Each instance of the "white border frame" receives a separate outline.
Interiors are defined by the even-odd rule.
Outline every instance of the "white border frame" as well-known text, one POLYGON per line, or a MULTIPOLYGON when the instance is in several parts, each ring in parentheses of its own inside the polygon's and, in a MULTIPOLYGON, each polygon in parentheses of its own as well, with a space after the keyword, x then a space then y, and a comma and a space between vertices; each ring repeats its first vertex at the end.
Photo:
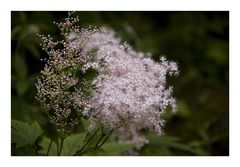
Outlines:
POLYGON ((239 78, 240 68, 239 42, 240 36, 240 13, 238 7, 237 1, 231 0, 226 1, 222 0, 161 0, 154 2, 158 0, 81 0, 70 0, 66 1, 62 0, 9 0, 8 3, 1 1, 0 4, 0 42, 1 49, 0 56, 0 111, 0 157, 2 165, 13 166, 34 166, 39 167, 52 165, 53 164, 57 166, 65 166, 69 165, 86 166, 93 165, 98 166, 102 165, 107 166, 148 166, 152 165, 167 166, 173 166, 173 165, 186 167, 191 166, 197 167, 210 166, 238 166, 239 162, 239 152, 240 134, 238 129, 240 121, 240 111, 238 111, 240 102, 240 95, 239 88, 240 82, 239 78), (223 11, 230 11, 230 55, 229 61, 230 73, 229 72, 230 83, 230 156, 221 157, 163 157, 159 156, 155 157, 60 157, 11 157, 10 140, 10 133, 11 93, 11 55, 11 11, 15 10, 23 10, 27 11, 38 10, 49 10, 53 11, 68 10, 80 10, 85 11, 100 10, 104 11, 115 10, 135 10, 180 11, 190 10, 191 11, 223 11))

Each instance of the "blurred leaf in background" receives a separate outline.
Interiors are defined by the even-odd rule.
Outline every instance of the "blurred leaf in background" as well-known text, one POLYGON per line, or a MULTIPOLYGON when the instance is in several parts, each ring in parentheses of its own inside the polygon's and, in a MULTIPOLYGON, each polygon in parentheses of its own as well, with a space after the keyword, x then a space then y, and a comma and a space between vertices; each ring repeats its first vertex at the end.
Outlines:
POLYGON ((33 145, 37 139, 41 135, 42 131, 41 127, 39 125, 36 121, 29 125, 20 121, 14 120, 13 119, 11 123, 12 125, 11 133, 12 135, 12 143, 16 143, 16 147, 21 147, 27 145, 33 145))
MULTIPOLYGON (((174 93, 178 102, 178 112, 173 116, 166 116, 167 122, 162 136, 157 136, 147 132, 150 142, 137 152, 140 155, 229 155, 229 13, 224 11, 220 12, 159 12, 129 12, 76 12, 79 16, 80 20, 79 26, 87 28, 90 24, 94 26, 106 26, 116 31, 116 35, 129 43, 138 51, 148 52, 152 53, 154 60, 159 61, 160 55, 166 55, 169 60, 173 60, 178 62, 180 70, 180 75, 176 78, 169 78, 168 82, 174 86, 174 93)), ((35 34, 52 34, 54 39, 60 39, 60 32, 52 22, 62 20, 67 16, 67 12, 16 12, 11 13, 11 112, 12 119, 30 122, 38 121, 42 128, 45 132, 49 139, 45 138, 42 141, 44 153, 46 150, 44 143, 48 143, 55 134, 53 128, 41 111, 41 108, 34 98, 36 93, 35 86, 36 79, 44 64, 40 59, 48 56, 40 48, 40 41, 35 34)), ((121 154, 117 148, 124 150, 124 146, 109 142, 105 149, 111 152, 106 154, 107 151, 100 150, 97 154, 117 155, 121 154)), ((12 154, 16 155, 31 155, 34 150, 24 147, 20 150, 16 150, 13 145, 12 154)), ((55 151, 53 146, 49 154, 53 154, 55 151)), ((82 132, 80 127, 76 132, 82 132)))

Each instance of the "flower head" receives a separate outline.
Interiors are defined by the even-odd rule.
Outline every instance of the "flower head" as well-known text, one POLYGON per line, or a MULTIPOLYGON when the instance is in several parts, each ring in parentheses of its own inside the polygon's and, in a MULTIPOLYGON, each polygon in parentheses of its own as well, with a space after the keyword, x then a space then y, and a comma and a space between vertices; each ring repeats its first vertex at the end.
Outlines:
POLYGON ((117 131, 122 131, 129 132, 133 134, 142 129, 149 129, 158 133, 161 133, 164 122, 161 115, 166 111, 168 106, 172 107, 172 112, 176 112, 176 104, 175 100, 172 96, 172 87, 167 87, 166 80, 167 75, 178 75, 178 68, 176 63, 171 61, 167 61, 165 57, 161 57, 159 63, 156 62, 149 57, 149 54, 139 53, 135 52, 127 43, 122 44, 120 39, 115 37, 115 35, 113 31, 104 28, 102 32, 93 33, 89 39, 85 41, 83 51, 88 52, 93 49, 97 49, 95 58, 89 67, 93 68, 98 71, 98 76, 93 80, 97 88, 93 93, 91 98, 92 110, 90 120, 92 123, 99 122, 109 129, 117 129, 117 131))
POLYGON ((107 130, 114 130, 115 134, 121 140, 130 140, 141 145, 148 142, 143 136, 139 136, 139 131, 143 129, 148 129, 160 134, 165 122, 161 115, 166 112, 169 106, 172 112, 176 112, 176 103, 175 99, 172 95, 173 88, 167 86, 166 77, 178 74, 178 68, 176 63, 168 60, 164 57, 160 57, 160 62, 153 61, 149 53, 136 52, 127 43, 123 43, 119 37, 118 39, 113 31, 104 27, 100 29, 93 28, 81 29, 74 25, 78 20, 78 18, 67 17, 63 23, 56 23, 65 39, 61 41, 55 41, 49 36, 41 36, 43 43, 43 49, 48 53, 49 57, 42 72, 43 76, 36 84, 37 90, 37 98, 50 116, 50 120, 57 128, 62 135, 66 134, 71 131, 71 128, 77 125, 82 116, 87 116, 92 128, 99 124, 107 130), (90 80, 85 77, 91 74, 90 80))

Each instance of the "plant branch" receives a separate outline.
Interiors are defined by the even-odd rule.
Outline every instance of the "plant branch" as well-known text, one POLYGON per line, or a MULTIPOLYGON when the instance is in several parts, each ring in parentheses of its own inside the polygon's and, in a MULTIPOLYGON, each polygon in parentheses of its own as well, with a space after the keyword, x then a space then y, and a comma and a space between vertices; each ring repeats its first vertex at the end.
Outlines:
POLYGON ((101 132, 101 136, 95 145, 96 149, 98 146, 98 145, 106 134, 104 133, 103 128, 102 126, 101 130, 102 134, 101 132))
POLYGON ((93 135, 88 138, 86 142, 79 150, 80 151, 77 151, 75 155, 80 155, 81 153, 89 143, 97 133, 97 131, 95 131, 93 135))
POLYGON ((47 155, 48 157, 49 153, 53 140, 53 138, 52 138, 49 145, 47 152, 46 156, 47 155))
POLYGON ((60 148, 58 154, 58 156, 60 156, 62 151, 64 140, 64 138, 61 138, 60 148))
POLYGON ((108 140, 108 139, 111 135, 113 131, 114 130, 111 130, 107 137, 106 137, 100 145, 97 146, 100 147, 108 140))
MULTIPOLYGON (((87 153, 87 152, 96 150, 96 149, 101 147, 109 138, 111 135, 113 131, 112 129, 110 132, 100 145, 94 146, 96 147, 91 147, 87 150, 81 152, 77 155, 82 155, 83 153, 87 153)), ((106 135, 105 133, 104 136, 106 135)), ((99 141, 101 141, 100 139, 99 141)))

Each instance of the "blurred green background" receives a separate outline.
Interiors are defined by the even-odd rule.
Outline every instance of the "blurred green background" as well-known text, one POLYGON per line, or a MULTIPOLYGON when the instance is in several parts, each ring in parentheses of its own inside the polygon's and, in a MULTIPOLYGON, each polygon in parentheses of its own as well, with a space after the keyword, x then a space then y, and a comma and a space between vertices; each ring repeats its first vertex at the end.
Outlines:
MULTIPOLYGON (((177 99, 179 109, 177 114, 173 116, 166 115, 167 123, 164 132, 166 133, 160 137, 148 132, 145 132, 151 142, 142 148, 137 155, 229 155, 229 12, 165 12, 78 12, 81 27, 88 27, 89 25, 106 26, 115 30, 118 36, 132 45, 135 50, 152 53, 155 60, 158 61, 160 55, 166 55, 167 59, 176 61, 179 65, 180 73, 179 77, 167 79, 169 84, 174 86, 174 94, 177 99)), ((31 123, 36 119, 44 129, 48 130, 49 124, 46 118, 42 113, 39 105, 34 98, 36 93, 35 83, 40 71, 45 65, 39 59, 48 56, 40 48, 40 41, 36 34, 51 34, 54 38, 59 39, 61 34, 52 21, 60 22, 67 16, 67 12, 19 12, 15 11, 11 13, 11 118, 24 121, 31 123)), ((12 144, 12 155, 24 155, 24 149, 18 151, 12 144)), ((132 155, 128 153, 122 155, 132 155)))

